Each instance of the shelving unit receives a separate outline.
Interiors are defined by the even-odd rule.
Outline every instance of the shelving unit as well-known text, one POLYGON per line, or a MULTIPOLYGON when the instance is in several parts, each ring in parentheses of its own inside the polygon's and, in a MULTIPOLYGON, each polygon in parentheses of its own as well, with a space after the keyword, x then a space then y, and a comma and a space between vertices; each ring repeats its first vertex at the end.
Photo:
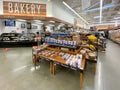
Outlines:
POLYGON ((109 33, 109 39, 110 39, 115 42, 115 43, 120 44, 120 29, 116 29, 118 30, 110 30, 109 33))

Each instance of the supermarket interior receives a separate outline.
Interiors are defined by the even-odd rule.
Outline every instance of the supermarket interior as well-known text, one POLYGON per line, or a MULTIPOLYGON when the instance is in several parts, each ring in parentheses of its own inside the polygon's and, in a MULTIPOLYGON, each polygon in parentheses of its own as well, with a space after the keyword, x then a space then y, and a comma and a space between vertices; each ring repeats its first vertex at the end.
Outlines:
POLYGON ((119 72, 120 67, 119 63, 120 55, 120 0, 0 0, 0 67, 0 90, 119 90, 120 86, 120 70, 119 72))

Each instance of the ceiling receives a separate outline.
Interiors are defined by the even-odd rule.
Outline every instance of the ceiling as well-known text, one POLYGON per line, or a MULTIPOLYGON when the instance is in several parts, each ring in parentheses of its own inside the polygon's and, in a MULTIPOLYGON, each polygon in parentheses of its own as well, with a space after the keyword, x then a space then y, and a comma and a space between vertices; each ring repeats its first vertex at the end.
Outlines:
MULTIPOLYGON (((84 18, 90 25, 95 24, 101 23, 100 22, 100 0, 64 0, 65 4, 66 3, 73 9, 78 13, 80 14, 80 16, 84 18)), ((120 0, 103 0, 102 15, 102 23, 113 23, 120 22, 120 0)))

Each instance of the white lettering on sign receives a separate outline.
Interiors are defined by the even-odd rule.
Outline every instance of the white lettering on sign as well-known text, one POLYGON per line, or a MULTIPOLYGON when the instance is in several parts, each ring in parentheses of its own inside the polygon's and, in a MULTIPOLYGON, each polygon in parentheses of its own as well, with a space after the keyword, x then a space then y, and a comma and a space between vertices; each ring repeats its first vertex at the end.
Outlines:
POLYGON ((21 13, 25 13, 24 8, 24 4, 20 4, 20 9, 21 13))
POLYGON ((41 6, 40 5, 36 5, 36 6, 38 10, 38 14, 40 14, 40 10, 41 6))
POLYGON ((35 14, 35 5, 33 4, 31 4, 31 13, 34 14, 35 14))
POLYGON ((14 7, 15 10, 14 11, 15 13, 19 13, 19 8, 17 2, 14 7))
POLYGON ((8 3, 8 10, 10 13, 13 12, 13 7, 12 3, 8 3))
POLYGON ((32 4, 28 4, 18 3, 20 4, 16 3, 8 3, 8 12, 11 13, 16 13, 21 14, 19 13, 24 14, 36 14, 34 13, 40 14, 41 12, 41 5, 32 4))
POLYGON ((29 14, 30 13, 29 11, 30 7, 29 9, 29 4, 26 4, 26 13, 29 14))

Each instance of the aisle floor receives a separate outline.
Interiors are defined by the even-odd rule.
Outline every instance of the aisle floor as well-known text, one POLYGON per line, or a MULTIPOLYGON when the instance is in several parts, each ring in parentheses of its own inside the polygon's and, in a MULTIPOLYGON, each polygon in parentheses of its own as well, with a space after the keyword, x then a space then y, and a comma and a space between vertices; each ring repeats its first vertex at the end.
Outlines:
POLYGON ((42 61, 39 65, 35 71, 35 69, 33 65, 32 58, 32 52, 31 48, 11 48, 10 50, 6 51, 2 49, 0 49, 0 90, 119 90, 120 88, 120 70, 119 72, 120 67, 119 62, 120 54, 120 46, 110 41, 107 41, 107 48, 105 53, 103 52, 99 52, 99 59, 97 65, 97 70, 96 75, 94 75, 93 70, 93 66, 91 63, 87 63, 87 66, 84 73, 83 80, 83 87, 84 88, 80 89, 79 84, 79 73, 75 71, 59 66, 56 67, 56 73, 54 76, 50 74, 49 69, 49 63, 46 61, 42 61))

